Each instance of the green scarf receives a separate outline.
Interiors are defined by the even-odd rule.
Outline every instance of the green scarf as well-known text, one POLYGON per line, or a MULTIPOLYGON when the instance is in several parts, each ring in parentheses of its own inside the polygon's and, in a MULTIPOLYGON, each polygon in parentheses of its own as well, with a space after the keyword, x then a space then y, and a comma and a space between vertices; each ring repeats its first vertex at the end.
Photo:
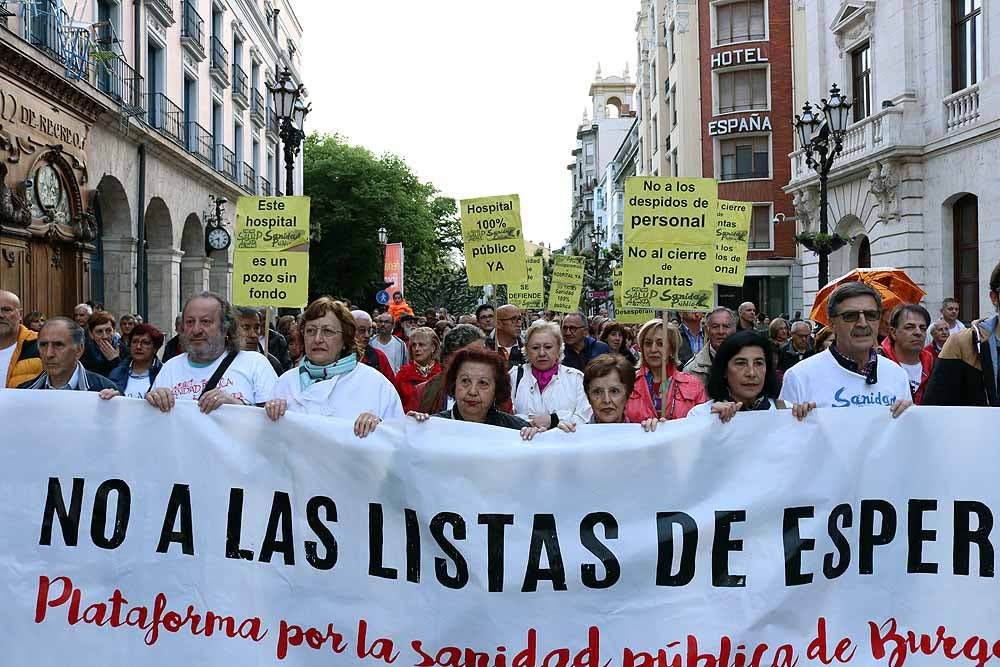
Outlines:
POLYGON ((315 383, 352 372, 356 368, 358 361, 357 355, 351 354, 334 363, 327 365, 316 365, 304 356, 299 366, 299 375, 301 386, 303 391, 315 383))

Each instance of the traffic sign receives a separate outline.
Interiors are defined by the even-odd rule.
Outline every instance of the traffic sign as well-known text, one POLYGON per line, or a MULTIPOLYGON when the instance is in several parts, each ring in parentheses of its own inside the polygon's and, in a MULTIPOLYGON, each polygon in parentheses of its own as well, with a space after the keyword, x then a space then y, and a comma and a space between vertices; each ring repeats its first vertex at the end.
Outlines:
POLYGON ((384 305, 390 302, 390 296, 387 290, 382 290, 377 292, 376 296, 376 300, 379 304, 384 305))

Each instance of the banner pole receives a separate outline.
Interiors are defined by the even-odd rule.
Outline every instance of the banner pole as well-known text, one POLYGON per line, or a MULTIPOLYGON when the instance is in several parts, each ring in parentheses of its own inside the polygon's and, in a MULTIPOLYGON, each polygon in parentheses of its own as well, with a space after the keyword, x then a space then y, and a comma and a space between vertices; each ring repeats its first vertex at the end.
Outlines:
POLYGON ((667 335, 666 331, 667 325, 667 310, 662 308, 661 313, 663 344, 661 356, 661 380, 660 384, 661 402, 660 418, 665 420, 667 404, 666 398, 667 390, 666 365, 667 335))
POLYGON ((265 357, 269 352, 269 331, 270 311, 270 307, 265 307, 264 334, 264 351, 265 357))

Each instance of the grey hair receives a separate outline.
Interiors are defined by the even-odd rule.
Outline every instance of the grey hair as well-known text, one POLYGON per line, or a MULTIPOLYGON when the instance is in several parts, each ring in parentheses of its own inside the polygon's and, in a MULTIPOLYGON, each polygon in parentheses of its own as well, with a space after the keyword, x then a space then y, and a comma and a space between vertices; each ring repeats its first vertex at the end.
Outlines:
POLYGON ((446 334, 442 343, 441 354, 441 359, 446 361, 453 353, 460 349, 465 347, 474 342, 485 339, 485 335, 479 327, 469 324, 459 324, 446 334))
POLYGON ((589 325, 589 321, 586 315, 580 310, 576 310, 564 314, 563 321, 565 321, 565 318, 569 316, 576 316, 580 317, 582 325, 586 329, 589 325))
POLYGON ((558 324, 544 320, 538 320, 529 326, 525 334, 525 338, 524 345, 526 349, 534 335, 545 333, 553 335, 558 342, 558 361, 561 363, 563 359, 565 346, 561 330, 558 324))
POLYGON ((239 352, 241 348, 241 340, 238 327, 239 323, 235 308, 223 297, 213 291, 203 291, 192 296, 186 301, 182 310, 182 316, 192 301, 199 299, 210 299, 216 301, 220 309, 220 327, 225 337, 225 348, 227 352, 239 352))
POLYGON ((93 314, 94 310, 89 304, 85 303, 80 303, 75 306, 73 310, 75 314, 76 309, 85 308, 88 312, 88 314, 93 314))
POLYGON ((790 333, 794 333, 796 326, 800 325, 806 328, 806 333, 811 333, 812 328, 808 322, 804 320, 798 320, 791 323, 790 328, 790 333))
POLYGON ((236 306, 235 310, 239 319, 259 319, 260 315, 259 309, 253 307, 241 306, 236 306))
POLYGON ((749 306, 754 308, 756 311, 756 305, 752 302, 748 301, 740 304, 738 311, 741 313, 749 306))
POLYGON ((373 321, 371 316, 368 312, 361 310, 352 310, 351 314, 356 320, 360 317, 366 318, 369 322, 373 321))
POLYGON ((828 319, 833 319, 837 314, 837 308, 844 301, 851 298, 863 296, 871 296, 875 301, 880 312, 882 308, 882 301, 880 293, 869 285, 863 282, 851 282, 845 283, 836 288, 830 296, 827 303, 827 313, 828 319))
POLYGON ((707 314, 705 319, 706 323, 713 315, 720 313, 726 313, 729 315, 731 322, 731 326, 735 325, 735 323, 738 318, 736 314, 729 307, 720 306, 715 308, 707 314))
POLYGON ((64 316, 57 316, 49 318, 41 328, 43 330, 50 325, 54 323, 60 323, 64 324, 70 333, 72 342, 74 346, 81 347, 85 346, 86 333, 83 328, 72 319, 64 316))

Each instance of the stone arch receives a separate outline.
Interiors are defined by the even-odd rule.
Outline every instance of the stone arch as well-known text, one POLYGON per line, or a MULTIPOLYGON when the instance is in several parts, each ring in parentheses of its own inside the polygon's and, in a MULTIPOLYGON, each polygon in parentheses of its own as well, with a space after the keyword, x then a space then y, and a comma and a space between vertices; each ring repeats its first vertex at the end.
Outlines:
POLYGON ((621 117, 622 109, 622 102, 618 97, 612 96, 607 101, 605 109, 605 114, 608 119, 616 119, 621 117))
POLYGON ((204 228, 197 214, 191 212, 185 220, 182 231, 181 248, 183 255, 181 262, 180 285, 180 303, 183 304, 187 299, 196 294, 209 289, 209 282, 211 261, 205 254, 204 228))
MULTIPOLYGON (((858 243, 854 243, 836 251, 830 255, 830 276, 831 280, 845 274, 858 267, 858 252, 860 248, 858 243)), ((852 239, 868 238, 865 225, 857 215, 849 214, 841 218, 837 224, 834 231, 839 235, 852 239)))
POLYGON ((147 309, 150 322, 163 331, 171 331, 175 313, 179 308, 180 261, 183 253, 174 244, 174 234, 170 211, 164 200, 158 197, 152 197, 148 203, 144 217, 145 225, 147 268, 148 300, 147 309))
POLYGON ((102 299, 107 309, 117 315, 137 312, 137 301, 135 288, 137 264, 137 241, 133 231, 131 207, 126 189, 117 178, 111 175, 103 175, 97 186, 94 199, 94 211, 98 229, 95 258, 91 269, 100 277, 100 283, 103 289, 102 299))

